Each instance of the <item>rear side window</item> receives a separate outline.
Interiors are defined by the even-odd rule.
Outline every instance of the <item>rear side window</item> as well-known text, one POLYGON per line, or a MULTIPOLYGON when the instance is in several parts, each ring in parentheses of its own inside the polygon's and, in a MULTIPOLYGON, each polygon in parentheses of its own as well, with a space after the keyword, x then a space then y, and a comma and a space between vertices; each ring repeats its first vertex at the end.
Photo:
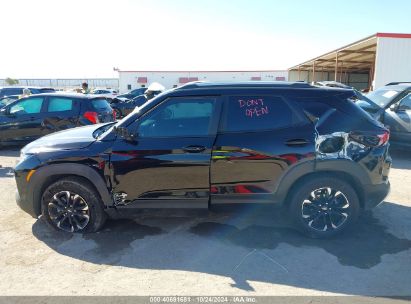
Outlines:
POLYGON ((49 100, 48 108, 48 112, 58 112, 71 111, 73 108, 73 100, 68 98, 52 97, 49 100))
POLYGON ((282 98, 271 96, 253 96, 230 96, 228 102, 228 106, 226 107, 225 116, 224 130, 229 132, 267 130, 287 127, 293 125, 298 120, 294 112, 282 98))
POLYGON ((341 131, 345 132, 359 128, 360 129, 366 127, 370 123, 375 126, 379 126, 379 123, 357 105, 349 99, 330 97, 324 98, 306 98, 296 99, 308 117, 313 121, 313 117, 319 120, 316 123, 316 128, 320 134, 328 134, 341 131))
POLYGON ((110 105, 107 101, 106 99, 95 99, 91 101, 92 105, 92 107, 96 110, 107 110, 111 109, 110 105))

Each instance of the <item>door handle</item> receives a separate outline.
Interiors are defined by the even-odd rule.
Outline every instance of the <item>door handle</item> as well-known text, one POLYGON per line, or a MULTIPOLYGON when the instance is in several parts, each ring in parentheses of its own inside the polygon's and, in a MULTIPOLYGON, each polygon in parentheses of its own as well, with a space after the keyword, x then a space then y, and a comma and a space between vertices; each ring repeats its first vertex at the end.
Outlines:
POLYGON ((291 139, 293 140, 288 140, 284 143, 288 146, 304 146, 308 144, 310 142, 305 139, 291 139))
POLYGON ((198 153, 203 151, 207 148, 203 146, 191 145, 189 146, 185 147, 184 146, 183 151, 190 153, 198 153))

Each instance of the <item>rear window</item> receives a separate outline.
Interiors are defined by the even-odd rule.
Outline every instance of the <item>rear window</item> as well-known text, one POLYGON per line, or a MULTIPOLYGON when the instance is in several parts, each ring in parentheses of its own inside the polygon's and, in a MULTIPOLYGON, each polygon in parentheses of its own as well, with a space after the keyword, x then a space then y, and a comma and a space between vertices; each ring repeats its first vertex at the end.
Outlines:
POLYGON ((21 95, 23 91, 23 89, 21 88, 6 88, 2 90, 2 92, 4 96, 15 95, 21 95))
POLYGON ((92 107, 96 110, 107 110, 111 109, 110 105, 107 101, 106 99, 95 99, 91 101, 92 105, 92 107))
POLYGON ((296 123, 298 119, 293 111, 283 99, 279 97, 269 96, 253 96, 233 96, 229 97, 228 107, 225 112, 225 131, 233 132, 240 131, 249 131, 268 130, 282 128, 290 126, 296 123))

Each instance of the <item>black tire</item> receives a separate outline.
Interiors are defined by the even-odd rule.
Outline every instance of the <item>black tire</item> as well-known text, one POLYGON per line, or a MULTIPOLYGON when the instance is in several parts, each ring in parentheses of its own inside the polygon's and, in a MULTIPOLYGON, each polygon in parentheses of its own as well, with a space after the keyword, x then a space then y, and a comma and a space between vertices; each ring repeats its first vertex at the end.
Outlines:
POLYGON ((42 196, 42 217, 49 225, 58 230, 68 232, 83 233, 96 232, 103 226, 106 220, 107 216, 104 210, 103 203, 93 187, 87 180, 80 178, 68 177, 59 180, 47 187, 42 196))
POLYGON ((304 180, 294 188, 289 201, 289 213, 292 221, 296 227, 298 229, 308 236, 316 238, 326 238, 334 236, 342 232, 348 228, 357 220, 360 210, 359 199, 357 194, 353 187, 346 181, 335 177, 324 177, 314 176, 304 180))

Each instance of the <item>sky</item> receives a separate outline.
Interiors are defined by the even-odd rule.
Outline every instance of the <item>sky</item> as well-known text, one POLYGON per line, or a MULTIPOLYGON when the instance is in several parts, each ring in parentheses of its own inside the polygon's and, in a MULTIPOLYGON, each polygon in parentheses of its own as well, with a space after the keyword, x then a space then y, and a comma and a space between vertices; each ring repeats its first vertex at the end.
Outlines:
POLYGON ((0 21, 0 78, 73 78, 118 77, 113 67, 123 70, 272 70, 285 69, 347 44, 379 32, 411 33, 411 0, 349 0, 341 1, 319 0, 246 0, 59 0, 13 0, 1 2, 0 21))

